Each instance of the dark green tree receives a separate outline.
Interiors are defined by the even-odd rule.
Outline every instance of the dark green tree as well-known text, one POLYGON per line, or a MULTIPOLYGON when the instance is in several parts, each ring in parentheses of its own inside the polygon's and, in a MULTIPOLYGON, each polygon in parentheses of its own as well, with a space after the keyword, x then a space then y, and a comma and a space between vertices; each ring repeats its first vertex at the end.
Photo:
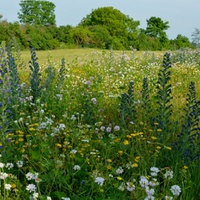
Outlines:
POLYGON ((158 38, 160 41, 161 46, 160 49, 162 49, 162 47, 167 47, 168 49, 167 44, 168 46, 168 40, 167 35, 165 31, 170 27, 168 21, 164 22, 161 18, 157 17, 153 17, 155 16, 151 17, 151 18, 147 20, 147 27, 145 31, 146 35, 147 35, 154 38, 158 38))
POLYGON ((175 40, 173 40, 175 48, 178 49, 188 47, 190 47, 188 48, 192 47, 190 42, 188 38, 185 36, 180 35, 182 34, 178 34, 175 40))
POLYGON ((146 34, 152 37, 159 38, 165 37, 166 36, 166 32, 165 32, 170 26, 169 27, 169 23, 168 21, 164 22, 161 18, 157 17, 151 17, 151 18, 147 20, 147 27, 145 33, 146 31, 146 34))
POLYGON ((94 10, 88 15, 84 18, 82 20, 79 25, 88 27, 99 26, 103 26, 109 33, 115 43, 121 43, 121 45, 128 48, 129 44, 128 45, 128 40, 133 40, 136 38, 137 34, 137 28, 140 24, 139 21, 135 21, 131 18, 122 13, 118 10, 112 7, 103 7, 94 10))
POLYGON ((18 17, 21 23, 35 25, 42 25, 44 26, 55 25, 56 23, 54 11, 55 11, 55 4, 51 2, 47 1, 37 0, 21 0, 21 2, 19 4, 21 8, 19 13, 18 11, 18 17))

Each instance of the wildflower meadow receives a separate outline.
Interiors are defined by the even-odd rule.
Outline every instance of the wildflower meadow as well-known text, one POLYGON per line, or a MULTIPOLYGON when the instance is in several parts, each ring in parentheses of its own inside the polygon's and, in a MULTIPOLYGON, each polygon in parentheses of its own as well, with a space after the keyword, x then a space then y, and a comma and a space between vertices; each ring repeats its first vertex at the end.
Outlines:
POLYGON ((133 49, 128 55, 124 52, 117 53, 112 51, 93 52, 89 59, 77 58, 69 62, 64 58, 58 63, 51 60, 41 66, 35 50, 31 48, 29 63, 25 63, 21 58, 19 50, 12 46, 1 45, 0 52, 0 193, 0 199, 5 200, 94 200, 120 200, 169 200, 173 199, 190 200, 200 200, 200 194, 200 71, 200 51, 187 49, 170 52, 155 53, 151 52, 144 52, 139 55, 133 49))

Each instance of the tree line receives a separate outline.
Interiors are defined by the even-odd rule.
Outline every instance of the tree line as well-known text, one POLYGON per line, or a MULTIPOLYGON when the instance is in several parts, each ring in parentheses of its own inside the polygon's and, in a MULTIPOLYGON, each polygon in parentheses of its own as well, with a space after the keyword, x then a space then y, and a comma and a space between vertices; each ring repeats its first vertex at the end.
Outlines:
POLYGON ((19 22, 12 23, 2 19, 0 15, 0 43, 4 41, 8 44, 15 38, 15 39, 23 50, 32 47, 38 50, 44 50, 60 48, 65 48, 82 47, 107 49, 111 48, 118 50, 124 49, 124 50, 132 48, 139 50, 160 50, 169 49, 173 50, 188 47, 193 49, 194 46, 187 37, 180 34, 173 40, 168 39, 166 32, 166 30, 170 28, 168 21, 163 21, 161 18, 153 16, 147 20, 147 25, 146 29, 139 28, 140 22, 124 14, 120 11, 112 7, 106 7, 98 8, 94 10, 80 21, 80 23, 76 26, 67 25, 65 26, 56 26, 55 13, 54 15, 55 6, 52 2, 35 0, 24 0, 19 3, 21 8, 18 14, 19 22))

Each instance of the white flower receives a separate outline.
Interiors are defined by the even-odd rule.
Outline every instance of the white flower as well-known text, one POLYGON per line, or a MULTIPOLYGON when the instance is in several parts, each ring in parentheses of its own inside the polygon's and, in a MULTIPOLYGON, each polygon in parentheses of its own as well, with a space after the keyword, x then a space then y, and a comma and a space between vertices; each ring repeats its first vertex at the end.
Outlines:
POLYGON ((150 168, 151 172, 151 174, 150 172, 151 176, 157 176, 157 174, 160 170, 156 167, 152 167, 150 168))
POLYGON ((102 131, 106 130, 105 129, 105 126, 101 126, 100 129, 102 131))
POLYGON ((168 200, 173 200, 173 197, 169 196, 165 196, 165 199, 168 200))
POLYGON ((117 174, 122 174, 124 171, 122 167, 119 167, 116 171, 117 174))
POLYGON ((30 172, 29 171, 26 175, 26 179, 28 180, 32 180, 34 176, 34 174, 30 172))
POLYGON ((128 182, 126 183, 127 185, 126 189, 131 192, 131 191, 135 190, 135 184, 134 186, 132 182, 128 182))
POLYGON ((13 163, 7 163, 5 167, 9 170, 14 167, 13 163))
POLYGON ((77 153, 77 150, 74 149, 70 151, 70 153, 75 154, 77 153))
POLYGON ((173 171, 168 170, 167 172, 166 170, 166 174, 165 172, 164 176, 167 180, 168 179, 172 179, 173 177, 173 171))
POLYGON ((18 162, 16 163, 19 169, 20 168, 23 166, 23 161, 22 160, 18 160, 20 161, 16 161, 18 162))
POLYGON ((65 124, 60 124, 59 127, 59 129, 64 130, 66 128, 65 124))
POLYGON ((0 162, 0 168, 3 168, 5 164, 0 162))
POLYGON ((26 175, 27 180, 34 180, 38 182, 38 176, 39 174, 35 172, 34 173, 28 172, 26 175))
POLYGON ((70 200, 70 198, 66 197, 62 197, 61 200, 70 200))
POLYGON ((78 165, 76 165, 72 168, 77 171, 81 169, 82 168, 78 165))
POLYGON ((11 185, 9 184, 5 184, 5 186, 4 186, 6 190, 10 190, 11 189, 11 185))
POLYGON ((8 174, 3 172, 0 172, 0 180, 3 180, 7 178, 8 176, 8 174))
POLYGON ((170 190, 174 196, 179 196, 179 195, 181 192, 181 188, 177 185, 173 185, 170 190))
POLYGON ((47 195, 47 200, 52 200, 52 198, 48 196, 47 195))
POLYGON ((26 188, 27 191, 31 192, 35 192, 36 190, 36 186, 33 184, 29 184, 26 188))
POLYGON ((91 100, 93 103, 94 104, 98 103, 97 102, 96 98, 92 98, 91 100))
POLYGON ((120 127, 119 126, 115 126, 114 129, 115 131, 119 131, 120 129, 120 127))
POLYGON ((104 182, 104 178, 100 177, 97 177, 95 180, 95 181, 98 185, 102 186, 104 182))
POLYGON ((155 197, 153 196, 148 196, 143 200, 154 200, 155 197))
POLYGON ((149 197, 154 195, 155 191, 154 189, 149 189, 149 187, 146 187, 145 192, 146 190, 146 192, 149 197))
POLYGON ((37 193, 33 193, 33 199, 36 200, 39 196, 39 194, 37 193))
POLYGON ((149 181, 147 180, 148 179, 143 176, 142 177, 141 175, 140 180, 139 182, 141 187, 145 188, 149 185, 149 181))
POLYGON ((112 128, 111 127, 107 127, 106 130, 107 132, 111 132, 112 128))

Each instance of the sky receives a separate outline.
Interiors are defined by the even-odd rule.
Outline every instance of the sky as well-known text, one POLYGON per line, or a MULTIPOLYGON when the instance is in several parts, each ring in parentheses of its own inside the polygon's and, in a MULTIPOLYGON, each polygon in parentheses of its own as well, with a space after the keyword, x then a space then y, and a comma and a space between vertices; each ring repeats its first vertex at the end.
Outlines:
MULTIPOLYGON (((96 9, 100 7, 111 6, 119 10, 124 14, 136 20, 140 21, 140 25, 139 28, 146 28, 146 20, 153 16, 159 17, 164 21, 168 21, 170 28, 166 32, 169 39, 175 39, 179 33, 180 34, 187 37, 191 40, 191 36, 195 29, 196 28, 200 29, 200 0, 48 0, 56 4, 55 12, 56 18, 56 22, 57 26, 65 25, 69 25, 76 26, 81 20, 84 17, 92 12, 92 10, 96 9)), ((20 8, 19 4, 20 0, 0 0, 0 14, 2 14, 4 19, 10 22, 14 22, 18 21, 18 17, 17 13, 19 12, 20 8)))

